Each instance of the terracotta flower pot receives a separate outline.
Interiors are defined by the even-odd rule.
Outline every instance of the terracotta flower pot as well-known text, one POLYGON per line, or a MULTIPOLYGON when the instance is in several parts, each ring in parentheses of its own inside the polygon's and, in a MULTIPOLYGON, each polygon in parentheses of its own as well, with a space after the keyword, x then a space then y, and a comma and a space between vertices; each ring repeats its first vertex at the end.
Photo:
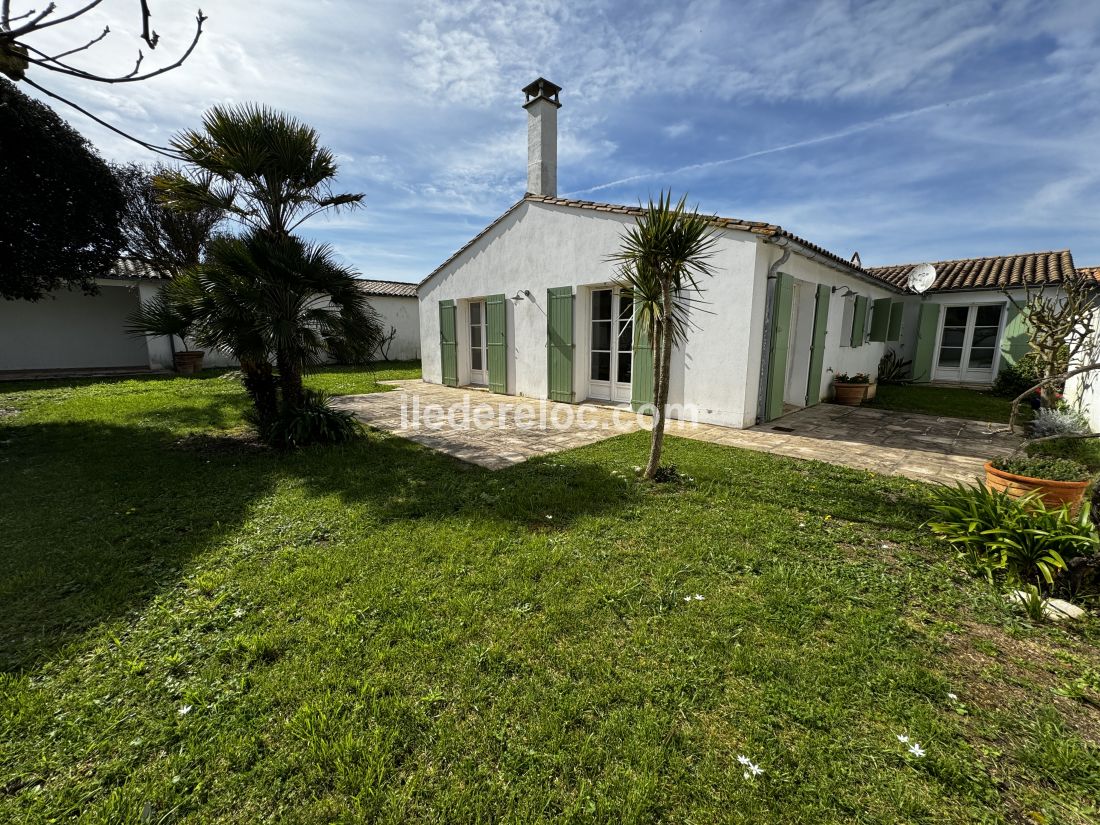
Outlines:
POLYGON ((867 393, 870 385, 865 383, 846 383, 834 382, 834 399, 836 403, 844 405, 855 406, 860 406, 867 397, 867 393))
POLYGON ((177 351, 174 355, 174 366, 176 371, 182 375, 190 375, 202 371, 203 365, 204 351, 177 351))
POLYGON ((984 464, 986 475, 986 485, 988 489, 1002 492, 1016 499, 1037 490, 1041 491, 1040 498, 1049 506, 1059 507, 1068 503, 1076 510, 1082 501, 1086 490, 1090 484, 1090 480, 1078 481, 1057 481, 1041 479, 1013 474, 994 468, 991 461, 984 464))

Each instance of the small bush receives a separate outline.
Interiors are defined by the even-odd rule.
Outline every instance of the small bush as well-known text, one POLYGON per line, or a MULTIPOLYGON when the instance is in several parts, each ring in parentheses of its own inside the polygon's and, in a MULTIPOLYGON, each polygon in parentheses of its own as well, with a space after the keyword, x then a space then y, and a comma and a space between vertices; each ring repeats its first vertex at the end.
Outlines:
POLYGON ((1005 397, 1015 398, 1036 384, 1042 379, 1043 375, 1039 362, 1034 353, 1028 353, 1013 364, 1003 363, 994 382, 993 389, 994 394, 1005 397))
POLYGON ((846 373, 837 373, 834 377, 835 383, 860 384, 867 384, 871 383, 871 377, 865 373, 856 373, 850 375, 846 373))
POLYGON ((1065 438, 1050 441, 1027 444, 1025 448, 1029 456, 1042 456, 1069 460, 1085 466, 1093 473, 1100 473, 1100 439, 1065 438))
POLYGON ((1031 433, 1033 437, 1040 438, 1061 435, 1077 435, 1089 432, 1089 423, 1081 412, 1068 408, 1062 409, 1043 408, 1037 412, 1031 424, 1031 433))
POLYGON ((992 462, 994 468, 1011 474, 1052 481, 1083 481, 1092 477, 1088 467, 1071 459, 1042 455, 1026 455, 1016 457, 997 459, 992 462))
POLYGON ((959 484, 955 487, 942 487, 936 493, 932 508, 938 519, 927 524, 931 530, 954 546, 970 566, 991 579, 1000 571, 1012 582, 1044 581, 1049 587, 1071 559, 1096 556, 1099 540, 1091 521, 1089 504, 1082 504, 1079 513, 1073 514, 1068 506, 1047 508, 1036 493, 1020 498, 1012 498, 1001 492, 959 484))
POLYGON ((333 408, 329 396, 325 392, 306 389, 301 407, 284 408, 264 436, 266 441, 273 446, 285 449, 291 449, 313 445, 329 445, 345 443, 360 437, 364 432, 362 427, 350 412, 333 408))

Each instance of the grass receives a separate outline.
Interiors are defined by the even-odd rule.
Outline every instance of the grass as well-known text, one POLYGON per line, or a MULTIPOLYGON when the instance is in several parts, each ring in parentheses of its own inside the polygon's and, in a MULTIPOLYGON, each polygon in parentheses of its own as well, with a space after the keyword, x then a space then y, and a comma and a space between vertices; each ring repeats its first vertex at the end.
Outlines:
MULTIPOLYGON (((1007 424, 1011 411, 1011 399, 1000 397, 988 392, 962 388, 925 385, 891 385, 879 384, 874 402, 870 406, 882 409, 970 419, 1007 424)), ((1028 411, 1023 409, 1020 420, 1026 420, 1028 411)))
MULTIPOLYGON (((0 821, 175 822, 919 822, 1096 821, 1100 791, 1100 633, 1094 620, 1069 628, 1034 626, 956 564, 921 528, 928 489, 911 481, 672 438, 667 455, 693 482, 655 486, 633 480, 647 446, 643 432, 492 473, 378 434, 356 445, 279 456, 238 438, 245 401, 236 381, 213 377, 0 386, 0 821), (895 736, 905 733, 926 748, 927 757, 911 758, 895 736), (741 753, 764 767, 762 777, 744 780, 741 753)), ((328 369, 309 382, 341 392, 373 390, 378 374, 328 369)))

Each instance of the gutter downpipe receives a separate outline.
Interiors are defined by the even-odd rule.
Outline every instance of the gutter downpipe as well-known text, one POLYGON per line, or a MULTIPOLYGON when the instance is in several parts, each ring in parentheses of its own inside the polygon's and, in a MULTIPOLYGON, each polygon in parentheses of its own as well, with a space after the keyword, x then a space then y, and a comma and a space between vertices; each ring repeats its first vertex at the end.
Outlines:
POLYGON ((756 424, 763 423, 766 412, 766 404, 771 353, 772 317, 774 313, 775 287, 779 267, 785 264, 791 255, 790 241, 781 237, 774 241, 764 241, 782 248, 782 255, 769 266, 766 278, 766 296, 760 373, 758 380, 758 394, 756 424))

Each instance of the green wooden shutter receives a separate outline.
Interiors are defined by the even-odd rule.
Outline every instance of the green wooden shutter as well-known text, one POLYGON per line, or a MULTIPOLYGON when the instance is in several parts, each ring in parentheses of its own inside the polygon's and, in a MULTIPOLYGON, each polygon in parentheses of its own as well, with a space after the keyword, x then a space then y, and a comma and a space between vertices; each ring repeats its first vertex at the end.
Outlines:
POLYGON ((940 305, 933 303, 922 303, 919 310, 916 348, 913 360, 912 373, 914 382, 930 382, 932 375, 932 360, 935 349, 936 339, 939 329, 940 305))
POLYGON ((905 303, 901 301, 895 301, 891 303, 887 336, 886 340, 890 342, 899 342, 901 339, 901 334, 905 303))
POLYGON ((575 400, 573 389, 574 365, 574 298, 572 286, 547 289, 547 352, 548 374, 548 396, 550 400, 571 403, 575 400))
POLYGON ((853 319, 851 331, 850 346, 854 348, 862 346, 864 342, 865 333, 868 298, 864 296, 857 296, 854 303, 853 319))
POLYGON ((785 383, 790 331, 790 322, 793 286, 793 277, 780 272, 776 277, 769 351, 768 380, 765 408, 765 420, 771 420, 782 415, 785 389, 785 383))
POLYGON ((818 284, 816 292, 815 307, 808 379, 805 406, 811 406, 820 402, 820 391, 823 368, 831 291, 830 287, 823 284, 818 284))
POLYGON ((888 298, 882 298, 873 300, 872 309, 869 340, 873 342, 886 342, 888 334, 892 301, 888 298))
POLYGON ((1000 346, 1001 355, 1000 366, 1015 364, 1030 351, 1030 337, 1026 319, 1014 304, 1009 303, 1006 308, 1007 314, 1000 346))
POLYGON ((653 381, 654 355, 650 329, 643 327, 640 314, 640 302, 635 299, 634 308, 633 337, 634 335, 631 375, 631 406, 633 410, 638 411, 647 405, 652 405, 654 400, 654 386, 653 381))
POLYGON ((486 328, 489 390, 500 393, 506 393, 506 366, 507 354, 506 331, 506 301, 504 293, 486 297, 486 328))
POLYGON ((457 368, 456 313, 455 303, 452 299, 439 302, 440 335, 441 351, 441 379, 443 384, 450 386, 457 386, 458 380, 457 368))

